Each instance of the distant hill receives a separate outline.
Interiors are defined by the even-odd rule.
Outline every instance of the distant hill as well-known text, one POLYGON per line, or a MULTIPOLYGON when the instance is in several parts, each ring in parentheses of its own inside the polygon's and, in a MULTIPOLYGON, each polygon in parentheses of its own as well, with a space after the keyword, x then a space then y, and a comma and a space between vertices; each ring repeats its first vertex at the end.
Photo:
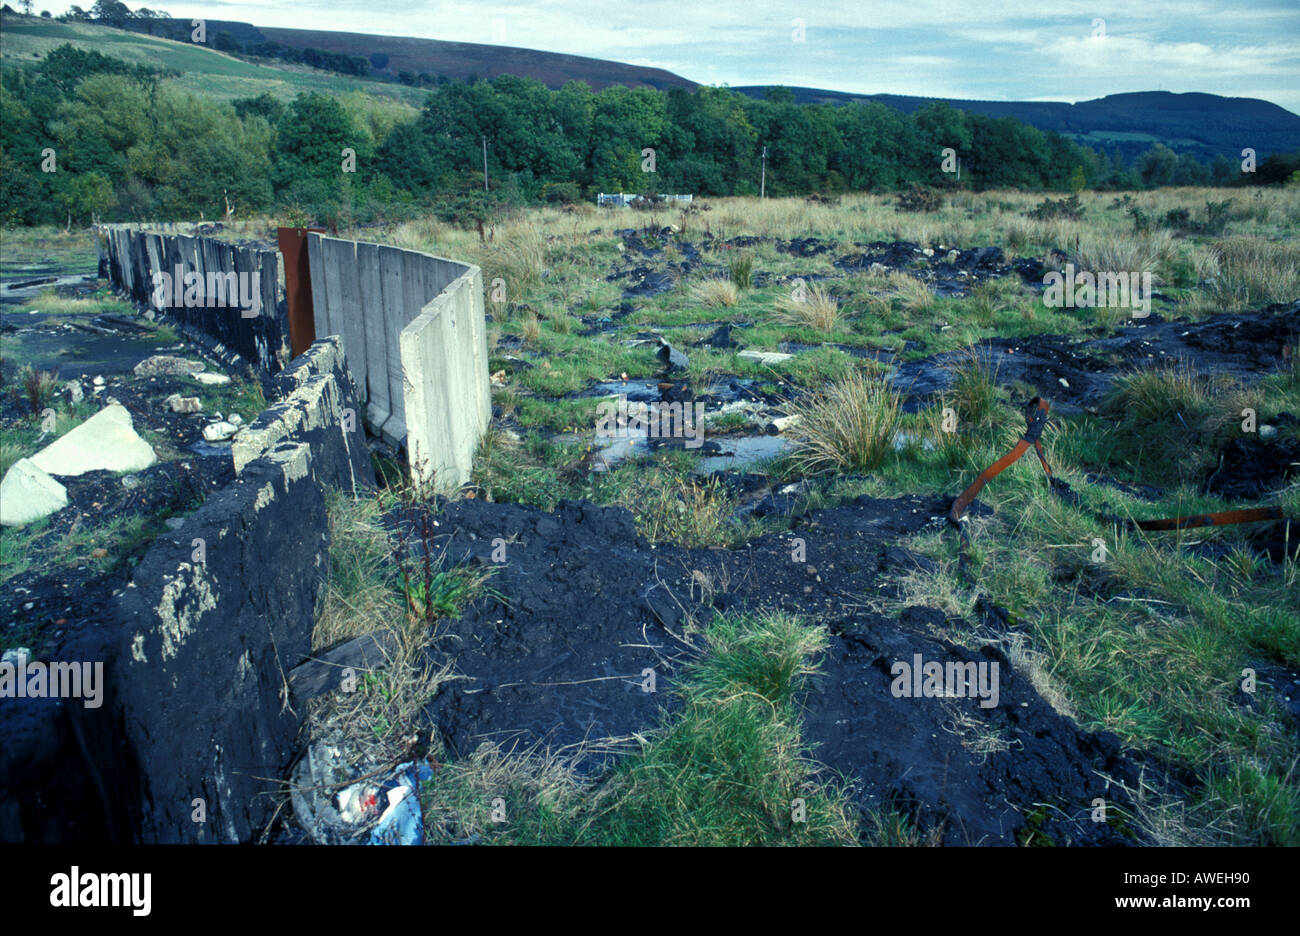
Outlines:
MULTIPOLYGON (((596 58, 504 46, 430 39, 290 28, 258 27, 246 22, 207 20, 207 45, 218 49, 260 55, 276 45, 298 50, 312 49, 341 56, 362 59, 369 63, 365 76, 394 81, 403 75, 464 80, 473 77, 491 79, 504 74, 532 77, 555 89, 570 80, 584 81, 597 91, 612 85, 664 89, 696 87, 696 83, 662 69, 644 67, 596 58)), ((191 33, 190 20, 164 17, 153 21, 127 23, 127 29, 186 41, 191 33)))
POLYGON ((488 79, 507 74, 530 77, 556 89, 569 80, 585 81, 596 91, 611 85, 665 89, 677 87, 695 88, 695 83, 665 70, 631 65, 602 59, 503 46, 425 39, 297 29, 265 28, 260 29, 267 41, 296 48, 315 48, 330 52, 371 57, 377 55, 388 57, 383 68, 375 68, 372 74, 397 76, 402 72, 444 75, 453 80, 461 80, 475 75, 488 79))
MULTIPOLYGON (((1272 152, 1300 150, 1300 116, 1272 103, 1252 98, 1233 98, 1204 93, 1138 92, 1117 94, 1073 104, 1058 102, 975 101, 881 94, 865 95, 793 86, 795 101, 805 103, 843 104, 853 100, 876 101, 910 114, 934 100, 943 100, 957 108, 994 117, 1010 116, 1045 131, 1056 131, 1083 144, 1109 152, 1117 148, 1128 161, 1157 142, 1206 162, 1218 154, 1238 158, 1242 148, 1252 147, 1261 158, 1272 152)), ((765 96, 769 86, 740 86, 731 89, 755 98, 765 96)))

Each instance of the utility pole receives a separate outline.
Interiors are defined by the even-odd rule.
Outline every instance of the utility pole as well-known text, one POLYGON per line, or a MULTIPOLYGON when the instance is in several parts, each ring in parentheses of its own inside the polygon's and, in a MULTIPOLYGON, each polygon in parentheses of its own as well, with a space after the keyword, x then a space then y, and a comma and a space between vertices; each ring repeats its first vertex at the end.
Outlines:
POLYGON ((767 153, 767 148, 765 145, 762 149, 762 165, 760 189, 760 199, 765 198, 765 168, 767 153))
POLYGON ((484 188, 486 193, 488 190, 488 170, 487 161, 486 136, 482 136, 483 158, 484 188))

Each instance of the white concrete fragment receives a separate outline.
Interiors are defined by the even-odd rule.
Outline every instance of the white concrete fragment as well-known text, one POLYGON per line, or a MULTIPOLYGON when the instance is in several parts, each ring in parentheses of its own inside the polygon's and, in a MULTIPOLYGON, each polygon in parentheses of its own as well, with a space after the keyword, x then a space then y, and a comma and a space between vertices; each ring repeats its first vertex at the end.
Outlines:
POLYGON ((33 456, 31 461, 51 475, 76 476, 93 470, 138 471, 157 463, 157 456, 151 446, 134 431, 130 413, 118 403, 114 402, 33 456))
POLYGON ((215 442, 227 440, 233 437, 238 431, 238 427, 229 422, 223 420, 217 422, 206 424, 203 429, 203 435, 205 440, 209 442, 215 442))
POLYGON ((754 350, 743 350, 737 355, 741 358, 755 361, 761 364, 770 365, 784 362, 790 360, 793 356, 792 354, 777 352, 773 352, 754 350))
POLYGON ((0 482, 0 525, 11 527, 21 526, 56 512, 68 504, 66 488, 29 459, 24 458, 13 464, 0 482))

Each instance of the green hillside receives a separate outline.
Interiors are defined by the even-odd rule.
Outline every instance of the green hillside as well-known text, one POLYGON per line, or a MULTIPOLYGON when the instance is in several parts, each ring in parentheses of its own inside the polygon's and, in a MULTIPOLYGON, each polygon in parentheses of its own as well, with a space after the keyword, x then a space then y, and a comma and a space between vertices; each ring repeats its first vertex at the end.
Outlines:
POLYGON ((280 67, 247 62, 205 47, 89 24, 59 22, 7 13, 0 15, 0 55, 6 63, 24 64, 43 58, 49 51, 65 43, 109 55, 134 63, 174 69, 183 74, 175 83, 181 89, 210 98, 228 101, 268 93, 286 102, 301 93, 313 91, 334 94, 357 91, 418 105, 427 92, 395 83, 370 81, 307 68, 280 67))

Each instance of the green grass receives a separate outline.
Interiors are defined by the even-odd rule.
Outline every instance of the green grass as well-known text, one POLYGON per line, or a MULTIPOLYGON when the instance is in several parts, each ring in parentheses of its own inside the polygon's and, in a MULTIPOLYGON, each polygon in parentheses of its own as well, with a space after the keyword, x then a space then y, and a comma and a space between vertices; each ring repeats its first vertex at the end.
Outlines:
POLYGON ((418 106, 426 92, 399 84, 364 80, 312 69, 293 69, 244 61, 209 48, 85 23, 66 23, 4 15, 4 61, 26 65, 66 42, 134 63, 179 70, 182 74, 174 82, 189 93, 222 100, 253 97, 266 92, 283 101, 311 91, 338 94, 361 90, 371 95, 418 106))
POLYGON ((422 786, 421 799, 431 844, 470 839, 486 844, 658 846, 671 845, 832 845, 858 842, 857 817, 841 785, 816 769, 801 738, 801 724, 795 697, 827 641, 825 631, 782 615, 718 617, 703 630, 703 655, 687 666, 673 688, 681 706, 593 784, 579 781, 565 761, 537 754, 506 758, 492 751, 440 766, 434 781, 422 786))

